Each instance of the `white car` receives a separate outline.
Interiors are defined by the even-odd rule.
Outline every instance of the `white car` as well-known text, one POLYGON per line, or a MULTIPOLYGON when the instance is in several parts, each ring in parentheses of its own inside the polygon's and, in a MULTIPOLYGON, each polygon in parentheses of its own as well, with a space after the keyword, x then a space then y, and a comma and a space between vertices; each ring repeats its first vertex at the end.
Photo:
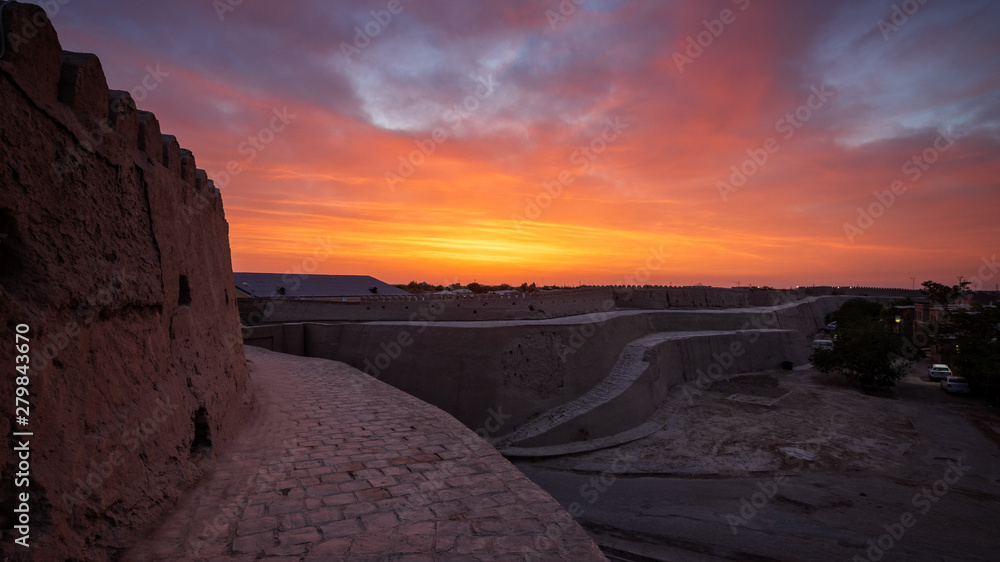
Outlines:
POLYGON ((967 382, 963 377, 955 376, 948 376, 940 383, 942 389, 950 393, 970 393, 970 388, 967 382))
POLYGON ((811 343, 814 350, 822 350, 829 351, 833 350, 834 342, 830 340, 815 340, 811 343))
POLYGON ((948 366, 944 364, 933 364, 930 368, 928 373, 930 380, 934 381, 937 380, 942 380, 952 375, 952 372, 948 366))

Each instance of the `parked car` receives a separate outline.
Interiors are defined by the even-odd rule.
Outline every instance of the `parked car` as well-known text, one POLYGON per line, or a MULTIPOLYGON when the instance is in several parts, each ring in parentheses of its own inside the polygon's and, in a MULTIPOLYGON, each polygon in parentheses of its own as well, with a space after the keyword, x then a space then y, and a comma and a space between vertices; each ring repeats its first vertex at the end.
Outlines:
POLYGON ((829 331, 835 331, 837 328, 837 321, 833 321, 826 326, 826 330, 829 331))
POLYGON ((928 373, 930 380, 934 381, 938 380, 942 380, 952 375, 952 372, 948 366, 944 364, 933 364, 929 369, 928 373))
POLYGON ((834 343, 830 340, 815 340, 811 343, 814 350, 822 350, 829 351, 833 350, 834 343))
POLYGON ((942 389, 950 393, 970 393, 970 388, 965 378, 957 376, 948 376, 940 383, 942 389))

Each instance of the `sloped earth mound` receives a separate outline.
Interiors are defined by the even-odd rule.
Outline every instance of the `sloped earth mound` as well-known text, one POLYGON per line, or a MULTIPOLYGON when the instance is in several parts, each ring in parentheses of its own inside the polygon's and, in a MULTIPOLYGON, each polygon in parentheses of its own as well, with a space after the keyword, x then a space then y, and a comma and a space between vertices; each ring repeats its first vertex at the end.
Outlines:
POLYGON ((707 390, 681 405, 663 429, 645 438, 610 449, 538 461, 546 467, 573 470, 606 470, 617 458, 619 467, 626 463, 628 474, 670 474, 696 476, 742 476, 773 471, 815 472, 885 471, 902 462, 902 454, 917 440, 917 432, 899 401, 866 395, 835 377, 812 371, 769 371, 718 381, 707 390), (770 407, 725 399, 734 394, 782 398, 770 407))
POLYGON ((710 388, 714 391, 725 394, 739 394, 763 397, 777 398, 787 394, 788 390, 782 387, 778 378, 772 375, 744 375, 713 383, 710 388))

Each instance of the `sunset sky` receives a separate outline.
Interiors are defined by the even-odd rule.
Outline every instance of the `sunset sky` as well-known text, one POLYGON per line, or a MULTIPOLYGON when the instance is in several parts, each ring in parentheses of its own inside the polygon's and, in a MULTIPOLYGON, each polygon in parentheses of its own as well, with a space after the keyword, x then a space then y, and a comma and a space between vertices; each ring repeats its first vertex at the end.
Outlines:
POLYGON ((749 0, 616 2, 611 0, 505 2, 180 0, 169 1, 71 1, 51 16, 65 50, 97 53, 112 88, 132 91, 140 108, 155 112, 165 133, 174 134, 222 189, 235 271, 283 272, 315 268, 315 273, 372 275, 388 282, 588 284, 623 283, 737 285, 871 285, 903 287, 929 279, 955 284, 959 274, 992 290, 1000 280, 1000 92, 1000 1, 814 2, 749 0), (336 244, 334 255, 318 263, 311 260, 322 239, 336 244))

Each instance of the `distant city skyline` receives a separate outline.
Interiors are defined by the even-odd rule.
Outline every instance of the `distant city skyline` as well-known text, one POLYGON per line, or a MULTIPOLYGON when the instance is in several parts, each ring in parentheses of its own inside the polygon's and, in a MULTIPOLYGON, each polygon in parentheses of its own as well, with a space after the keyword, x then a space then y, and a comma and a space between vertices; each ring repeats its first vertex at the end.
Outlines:
POLYGON ((748 0, 693 2, 447 2, 392 0, 340 3, 299 0, 279 4, 229 0, 160 3, 110 0, 49 6, 64 49, 98 54, 112 89, 130 90, 141 109, 155 112, 162 126, 190 150, 223 193, 235 271, 368 274, 387 282, 584 284, 827 285, 910 287, 928 279, 953 285, 959 275, 993 291, 1000 280, 1000 37, 1000 4, 993 2, 759 2, 748 0))

